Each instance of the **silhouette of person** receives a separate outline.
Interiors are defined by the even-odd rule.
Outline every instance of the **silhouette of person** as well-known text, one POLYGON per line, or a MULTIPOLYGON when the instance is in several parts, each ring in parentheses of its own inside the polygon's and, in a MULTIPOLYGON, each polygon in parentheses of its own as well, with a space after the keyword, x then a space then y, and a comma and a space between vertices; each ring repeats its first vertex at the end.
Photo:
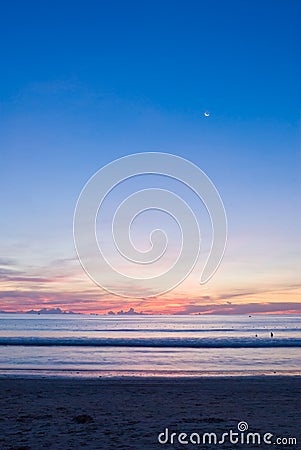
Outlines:
POLYGON ((272 331, 270 334, 272 339, 274 335, 272 331))

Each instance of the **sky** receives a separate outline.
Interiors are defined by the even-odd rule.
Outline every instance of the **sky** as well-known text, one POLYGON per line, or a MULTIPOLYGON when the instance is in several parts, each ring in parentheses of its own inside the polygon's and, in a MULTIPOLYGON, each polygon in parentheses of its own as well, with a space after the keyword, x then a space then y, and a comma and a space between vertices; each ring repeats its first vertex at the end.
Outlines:
MULTIPOLYGON (((58 307, 76 312, 103 313, 134 308, 137 312, 174 314, 183 313, 301 313, 300 260, 300 65, 300 24, 301 2, 294 0, 287 2, 276 0, 182 1, 146 2, 55 1, 48 3, 29 0, 7 2, 2 5, 0 17, 0 157, 1 216, 0 221, 0 310, 11 311, 58 307), (215 184, 224 202, 228 221, 228 241, 225 256, 215 276, 205 285, 198 284, 201 262, 184 282, 168 293, 150 298, 126 298, 110 294, 93 283, 83 270, 75 252, 72 230, 73 215, 77 199, 84 185, 96 171, 117 158, 139 152, 169 152, 187 159, 201 168, 215 184), (204 117, 204 111, 210 111, 210 117, 204 117)), ((210 245, 205 223, 203 259, 210 245)))

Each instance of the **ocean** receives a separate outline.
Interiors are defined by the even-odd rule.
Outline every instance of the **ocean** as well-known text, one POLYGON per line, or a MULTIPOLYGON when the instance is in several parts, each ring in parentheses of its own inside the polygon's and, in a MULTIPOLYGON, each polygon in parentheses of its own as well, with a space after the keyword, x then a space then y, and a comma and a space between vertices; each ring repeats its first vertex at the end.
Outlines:
POLYGON ((262 315, 224 316, 202 315, 187 316, 179 315, 172 316, 128 315, 67 315, 51 314, 47 315, 23 314, 0 314, 0 376, 12 375, 19 376, 74 376, 81 377, 146 376, 181 376, 292 375, 301 374, 301 317, 290 315, 262 315))

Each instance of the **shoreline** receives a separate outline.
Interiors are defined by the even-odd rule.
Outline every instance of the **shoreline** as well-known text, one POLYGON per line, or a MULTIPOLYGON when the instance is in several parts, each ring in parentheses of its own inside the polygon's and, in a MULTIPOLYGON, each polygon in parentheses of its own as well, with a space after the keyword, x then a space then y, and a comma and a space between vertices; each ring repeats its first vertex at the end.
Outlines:
MULTIPOLYGON (((0 378, 0 405, 2 413, 0 423, 0 449, 5 450, 15 450, 22 447, 28 450, 39 450, 46 448, 57 450, 73 450, 79 448, 90 450, 141 450, 201 448, 195 445, 183 446, 178 443, 162 445, 158 441, 158 435, 167 429, 176 432, 212 432, 221 433, 230 429, 237 430, 238 423, 242 421, 247 422, 250 431, 295 437, 300 445, 301 401, 301 381, 299 376, 270 376, 226 377, 222 377, 158 378, 145 377, 85 378, 18 378, 10 377, 0 378)), ((221 448, 216 445, 206 445, 205 448, 212 449, 221 448)), ((287 449, 299 447, 286 445, 287 449)))
POLYGON ((81 380, 112 380, 116 379, 141 380, 170 380, 168 379, 181 380, 215 379, 226 378, 224 379, 240 378, 275 378, 279 377, 290 378, 301 378, 301 371, 290 371, 280 370, 276 371, 272 370, 268 372, 266 371, 220 371, 206 371, 202 372, 184 371, 179 372, 163 371, 158 372, 152 371, 118 371, 96 370, 92 371, 88 369, 86 370, 79 370, 33 369, 29 370, 25 369, 7 369, 0 372, 0 380, 7 379, 50 379, 54 380, 58 379, 81 380))

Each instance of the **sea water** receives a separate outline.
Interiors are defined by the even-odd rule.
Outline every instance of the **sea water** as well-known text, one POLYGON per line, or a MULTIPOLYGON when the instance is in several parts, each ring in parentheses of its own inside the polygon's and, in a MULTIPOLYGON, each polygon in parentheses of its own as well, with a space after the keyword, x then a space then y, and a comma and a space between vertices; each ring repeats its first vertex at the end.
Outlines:
POLYGON ((55 376, 147 376, 196 376, 237 375, 290 375, 301 374, 301 317, 292 315, 253 315, 249 316, 179 315, 170 316, 160 315, 103 315, 31 314, 0 314, 0 374, 55 376))

